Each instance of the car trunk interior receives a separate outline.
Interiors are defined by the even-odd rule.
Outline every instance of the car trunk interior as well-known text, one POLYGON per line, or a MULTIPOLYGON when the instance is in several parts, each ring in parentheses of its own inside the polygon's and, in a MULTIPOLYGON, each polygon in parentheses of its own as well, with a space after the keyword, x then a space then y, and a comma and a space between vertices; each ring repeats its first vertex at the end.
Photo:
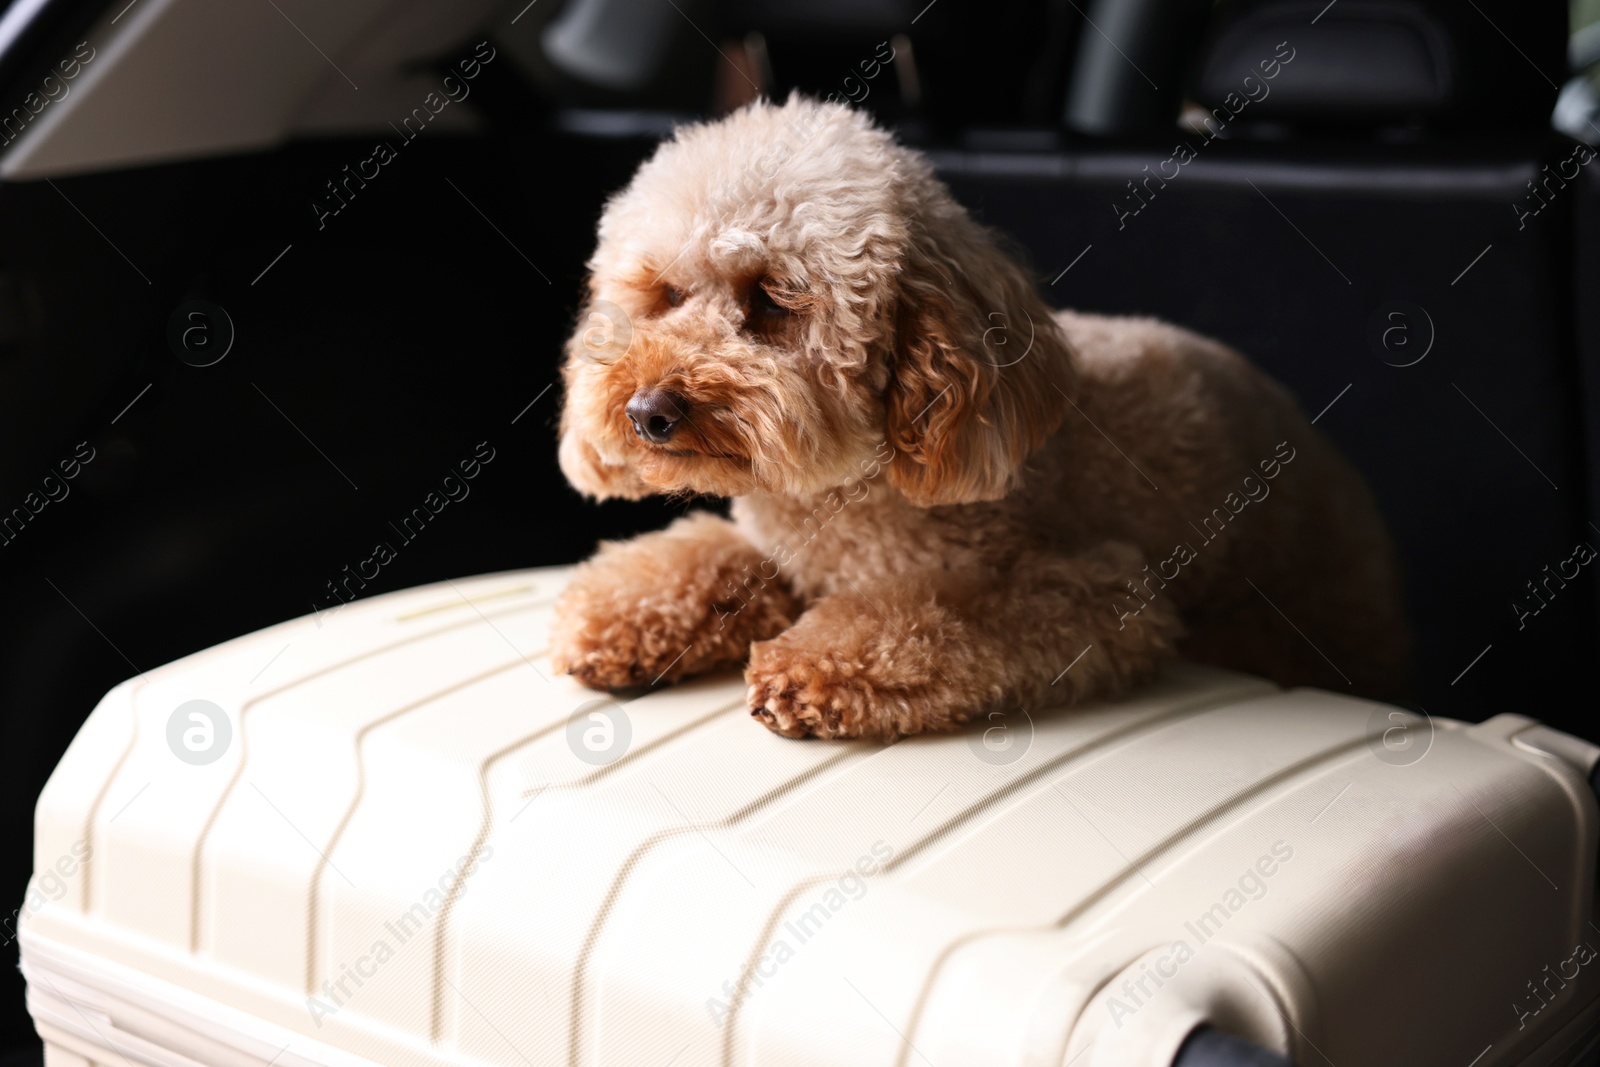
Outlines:
MULTIPOLYGON (((1600 445, 1600 184, 1592 167, 1565 178, 1575 143, 1549 130, 1567 23, 1485 3, 1482 20, 1430 3, 1313 4, 1167 5, 1183 32, 1152 36, 1132 106, 1096 105, 1072 83, 1102 50, 1077 5, 1040 0, 997 18, 962 0, 917 4, 667 8, 646 74, 573 76, 549 41, 583 37, 573 5, 369 4, 347 22, 297 4, 162 44, 167 102, 110 102, 115 65, 140 61, 126 22, 149 38, 194 5, 145 3, 140 9, 46 6, 34 32, 43 56, 89 40, 82 141, 62 100, 34 119, 0 164, 0 500, 19 501, 83 441, 94 451, 69 494, 7 533, 0 691, 5 724, 4 813, 20 824, 57 758, 101 693, 144 668, 340 600, 480 572, 577 561, 603 539, 655 528, 701 501, 587 504, 556 468, 560 347, 577 314, 598 210, 671 126, 754 91, 836 93, 878 113, 931 155, 961 202, 1017 244, 1054 305, 1169 319, 1235 346, 1281 382, 1366 477, 1399 547, 1417 645, 1415 704, 1433 714, 1475 720, 1512 710, 1592 738, 1595 570, 1561 576, 1578 543, 1600 544, 1594 505, 1600 445), (1448 45, 1453 78, 1391 85, 1392 108, 1358 78, 1228 107, 1233 62, 1295 51, 1279 78, 1338 68, 1328 27, 1410 17, 1448 45), (293 64, 254 72, 284 79, 235 130, 206 108, 238 42, 268 31, 293 64), (206 367, 179 359, 169 338, 180 307, 194 300, 225 309, 234 333, 225 357, 206 367), (496 455, 470 489, 402 543, 393 529, 481 441, 496 455), (166 106, 160 150, 142 159, 92 158, 83 145, 146 107, 166 106), (449 75, 471 90, 427 127, 401 125, 449 75), (1178 123, 1183 102, 1224 108, 1226 130, 1178 123), (402 544, 375 579, 358 574, 377 541, 402 544)), ((0 977, 0 1047, 29 1039, 19 976, 0 977)), ((30 857, 0 856, 0 890, 21 899, 30 857)), ((0 71, 11 100, 43 75, 15 62, 0 71)))

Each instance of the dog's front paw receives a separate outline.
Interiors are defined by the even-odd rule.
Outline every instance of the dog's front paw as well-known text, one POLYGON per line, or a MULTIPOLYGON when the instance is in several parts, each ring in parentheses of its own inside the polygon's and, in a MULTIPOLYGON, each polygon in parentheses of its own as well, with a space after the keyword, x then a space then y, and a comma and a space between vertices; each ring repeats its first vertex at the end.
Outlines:
POLYGON ((855 664, 844 661, 825 651, 807 649, 804 642, 786 640, 786 636, 752 646, 746 677, 751 715, 770 729, 786 737, 855 738, 890 740, 919 729, 908 690, 886 686, 855 664))
POLYGON ((556 606, 549 653, 555 667, 593 688, 621 688, 669 682, 743 660, 751 642, 781 632, 799 611, 792 593, 780 582, 751 578, 763 560, 726 520, 696 513, 661 532, 606 546, 590 561, 578 568, 556 606))
POLYGON ((819 686, 804 683, 789 672, 770 674, 750 668, 746 674, 751 715, 774 732, 786 737, 799 738, 814 735, 826 738, 845 737, 842 709, 829 706, 828 697, 819 686))
POLYGON ((558 627, 552 642, 550 654, 554 666, 594 689, 614 689, 650 685, 664 680, 675 681, 700 665, 701 657, 690 658, 694 638, 685 636, 686 643, 673 649, 666 640, 669 635, 684 636, 680 628, 658 625, 659 620, 589 615, 578 624, 558 627))
POLYGON ((706 595, 710 590, 660 589, 632 590, 596 581, 588 574, 589 581, 575 581, 558 606, 549 649, 553 665, 594 689, 615 689, 671 682, 743 659, 750 641, 742 628, 720 624, 729 609, 706 595))

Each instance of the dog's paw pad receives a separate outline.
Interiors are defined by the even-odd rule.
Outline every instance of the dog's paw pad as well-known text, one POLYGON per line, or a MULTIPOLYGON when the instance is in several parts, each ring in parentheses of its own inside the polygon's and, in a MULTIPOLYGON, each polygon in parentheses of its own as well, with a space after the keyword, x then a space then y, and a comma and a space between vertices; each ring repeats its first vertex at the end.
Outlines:
POLYGON ((813 682, 804 687, 784 677, 761 679, 753 670, 746 675, 750 683, 748 698, 752 716, 775 732, 793 738, 812 736, 831 738, 857 736, 862 732, 846 726, 843 713, 830 701, 827 686, 813 682))
POLYGON ((614 630, 602 641, 588 641, 569 637, 555 644, 550 655, 554 666, 590 688, 606 690, 646 687, 658 681, 676 681, 682 675, 687 657, 679 655, 677 662, 673 662, 673 653, 661 654, 656 647, 661 642, 647 641, 644 635, 619 634, 614 630))
POLYGON ((750 710, 751 716, 775 733, 785 737, 798 738, 807 736, 808 732, 792 715, 762 707, 757 707, 750 710))

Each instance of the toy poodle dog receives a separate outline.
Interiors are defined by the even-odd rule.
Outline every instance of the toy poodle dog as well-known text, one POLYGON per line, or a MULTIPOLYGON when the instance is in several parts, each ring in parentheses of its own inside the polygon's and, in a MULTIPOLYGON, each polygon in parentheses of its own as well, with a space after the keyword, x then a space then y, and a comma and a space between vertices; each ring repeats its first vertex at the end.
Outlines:
POLYGON ((576 572, 558 607, 551 654, 556 665, 596 689, 648 685, 744 662, 751 714, 783 736, 892 738, 956 726, 1000 707, 1066 705, 1121 694, 1176 655, 1277 679, 1379 695, 1403 689, 1408 644, 1391 547, 1367 489, 1282 390, 1227 347, 1159 321, 1050 311, 1026 271, 952 197, 924 159, 850 108, 794 98, 782 106, 759 102, 719 121, 680 129, 605 206, 590 267, 587 302, 566 354, 559 462, 571 484, 594 499, 701 494, 732 497, 731 520, 696 512, 659 532, 604 546, 576 572))

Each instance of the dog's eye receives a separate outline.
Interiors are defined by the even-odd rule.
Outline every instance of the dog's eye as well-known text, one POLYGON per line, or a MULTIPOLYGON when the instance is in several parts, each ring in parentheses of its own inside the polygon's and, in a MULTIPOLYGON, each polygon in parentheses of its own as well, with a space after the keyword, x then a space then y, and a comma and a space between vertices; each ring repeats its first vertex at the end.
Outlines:
POLYGON ((749 321, 757 325, 776 321, 791 314, 790 309, 778 303, 762 284, 752 287, 748 302, 749 306, 748 315, 749 321))
POLYGON ((682 290, 670 285, 664 285, 662 292, 663 298, 668 306, 674 308, 679 307, 685 301, 685 294, 682 290))

